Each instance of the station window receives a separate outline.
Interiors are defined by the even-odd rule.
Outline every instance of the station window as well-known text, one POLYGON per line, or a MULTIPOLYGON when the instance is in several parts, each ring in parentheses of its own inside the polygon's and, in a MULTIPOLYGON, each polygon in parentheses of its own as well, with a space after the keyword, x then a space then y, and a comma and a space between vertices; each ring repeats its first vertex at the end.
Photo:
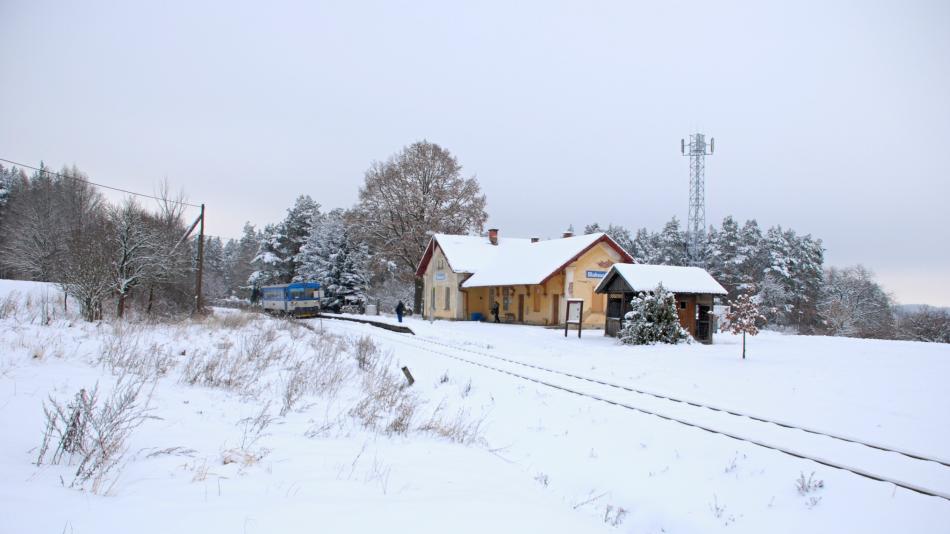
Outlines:
POLYGON ((445 292, 444 307, 445 311, 450 309, 450 294, 451 288, 449 287, 445 287, 445 292))
POLYGON ((685 301, 680 301, 679 304, 680 309, 684 309, 684 311, 687 307, 687 302, 685 301))

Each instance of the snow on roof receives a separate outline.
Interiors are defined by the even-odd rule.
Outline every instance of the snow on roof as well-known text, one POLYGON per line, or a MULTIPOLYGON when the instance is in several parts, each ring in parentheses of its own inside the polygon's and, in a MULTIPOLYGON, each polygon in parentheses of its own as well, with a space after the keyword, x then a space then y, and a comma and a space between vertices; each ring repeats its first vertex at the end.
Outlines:
POLYGON ((473 236, 442 234, 436 234, 432 237, 442 250, 448 261, 449 265, 454 272, 465 273, 475 273, 497 261, 497 257, 502 250, 507 251, 531 242, 527 239, 515 238, 498 238, 498 245, 491 245, 488 237, 482 236, 473 236))
POLYGON ((697 267, 687 267, 663 265, 631 264, 614 264, 595 290, 600 291, 615 274, 621 276, 634 291, 649 291, 655 289, 661 282, 666 290, 676 293, 716 294, 724 296, 728 292, 704 269, 697 267))
POLYGON ((530 239, 514 238, 498 238, 498 245, 492 245, 488 237, 435 234, 433 239, 443 251, 453 272, 473 274, 462 284, 464 288, 507 285, 539 284, 555 271, 604 237, 604 232, 573 237, 544 240, 532 243, 530 239))

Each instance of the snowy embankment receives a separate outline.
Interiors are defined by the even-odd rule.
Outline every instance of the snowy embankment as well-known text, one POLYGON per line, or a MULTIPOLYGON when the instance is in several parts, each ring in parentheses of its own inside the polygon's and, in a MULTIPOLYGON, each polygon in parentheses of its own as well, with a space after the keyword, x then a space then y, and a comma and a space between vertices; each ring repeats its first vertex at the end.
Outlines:
POLYGON ((438 532, 532 531, 581 532, 607 528, 592 514, 580 514, 489 449, 479 431, 486 413, 466 409, 467 385, 457 380, 425 379, 406 390, 398 364, 364 337, 331 332, 315 332, 294 323, 223 309, 207 320, 165 324, 90 324, 24 296, 48 294, 42 285, 5 283, 0 329, 0 464, 0 532, 295 532, 300 531, 359 532, 401 531, 438 532), (100 430, 107 418, 99 411, 116 388, 127 391, 138 391, 135 405, 123 412, 132 430, 120 451, 91 457, 113 467, 76 477, 84 452, 64 453, 59 465, 49 465, 58 453, 56 434, 44 454, 41 446, 46 425, 44 411, 55 399, 69 415, 81 389, 87 398, 98 387, 97 420, 90 420, 87 435, 100 430), (20 294, 8 299, 13 285, 20 294))
MULTIPOLYGON (((950 456, 947 419, 950 397, 942 383, 950 370, 950 346, 765 334, 750 340, 750 360, 740 361, 737 339, 717 335, 715 346, 623 347, 589 329, 581 340, 557 330, 520 326, 407 320, 417 336, 398 334, 361 324, 317 319, 293 322, 222 309, 209 319, 168 324, 89 324, 50 308, 58 296, 12 305, 0 294, 0 461, 0 532, 380 532, 881 532, 941 532, 950 522, 950 503, 736 440, 515 377, 512 372, 658 411, 743 433, 758 433, 783 445, 813 448, 876 469, 896 469, 901 476, 920 476, 938 487, 947 480, 940 464, 907 466, 915 460, 741 418, 639 395, 497 359, 504 358, 818 428, 945 457, 950 456), (74 477, 82 453, 74 454, 69 465, 51 465, 55 446, 40 458, 48 396, 66 406, 83 387, 90 392, 98 382, 101 403, 117 384, 140 384, 139 423, 128 438, 126 454, 99 480, 74 477), (411 388, 402 388, 401 366, 407 365, 417 380, 411 388)), ((49 289, 20 284, 20 295, 41 295, 49 289)))

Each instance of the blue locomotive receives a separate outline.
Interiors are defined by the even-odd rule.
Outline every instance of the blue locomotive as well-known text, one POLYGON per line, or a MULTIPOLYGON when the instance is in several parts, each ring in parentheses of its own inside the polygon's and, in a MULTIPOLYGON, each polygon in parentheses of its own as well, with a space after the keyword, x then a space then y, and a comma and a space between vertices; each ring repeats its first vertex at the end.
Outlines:
POLYGON ((261 294, 261 302, 264 310, 269 313, 299 317, 311 317, 317 315, 321 308, 321 302, 324 297, 320 282, 295 282, 294 283, 264 286, 260 288, 261 294))

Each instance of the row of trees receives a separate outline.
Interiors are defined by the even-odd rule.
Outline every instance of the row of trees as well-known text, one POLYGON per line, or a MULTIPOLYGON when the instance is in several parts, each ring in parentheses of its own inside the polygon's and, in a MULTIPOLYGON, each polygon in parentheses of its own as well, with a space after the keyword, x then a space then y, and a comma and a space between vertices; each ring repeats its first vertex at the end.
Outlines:
POLYGON ((75 166, 54 174, 43 166, 29 176, 21 169, 0 167, 0 188, 3 192, 0 206, 0 270, 3 277, 59 282, 69 296, 78 302, 85 319, 92 320, 102 317, 104 301, 114 299, 116 315, 120 317, 136 297, 145 311, 186 309, 193 303, 194 257, 194 242, 178 243, 185 232, 182 198, 173 198, 164 186, 155 206, 150 211, 131 198, 119 204, 108 203, 75 166))
MULTIPOLYGON (((344 303, 360 304, 370 297, 392 307, 399 299, 421 307, 421 283, 413 272, 432 233, 468 234, 481 232, 486 221, 485 198, 475 177, 465 178, 456 157, 436 144, 421 140, 384 161, 372 163, 365 174, 356 205, 324 213, 310 196, 300 196, 282 221, 258 229, 247 223, 240 239, 205 238, 204 289, 209 298, 252 297, 259 286, 305 279, 318 279, 344 303)), ((182 198, 171 198, 165 186, 151 210, 131 200, 118 205, 109 204, 87 183, 79 169, 67 168, 56 174, 43 170, 31 174, 0 166, 0 277, 59 281, 73 297, 79 299, 88 318, 101 316, 102 301, 115 298, 116 313, 121 315, 131 301, 149 313, 154 309, 187 309, 192 303, 196 240, 179 241, 185 229, 182 198)), ((778 226, 762 230, 754 219, 741 224, 727 216, 719 227, 710 226, 702 258, 709 272, 727 288, 731 301, 741 294, 751 294, 771 325, 808 333, 937 341, 946 339, 950 319, 945 311, 927 309, 897 313, 890 298, 863 267, 825 269, 821 240, 778 226)), ((620 225, 587 225, 585 233, 605 231, 642 263, 687 265, 687 235, 675 217, 656 233, 643 228, 633 233, 620 225)))
MULTIPOLYGON (((741 295, 750 295, 770 326, 793 330, 802 333, 818 333, 843 336, 941 341, 950 336, 950 317, 945 311, 928 309, 905 312, 894 306, 893 300, 874 279, 872 273, 860 265, 847 268, 825 268, 822 241, 777 225, 763 230, 754 219, 740 225, 732 216, 726 216, 719 227, 709 226, 702 259, 707 270, 729 291, 728 300, 736 301, 741 295)), ((595 223, 585 227, 585 233, 604 231, 632 254, 636 261, 649 264, 687 265, 687 235, 674 216, 658 233, 642 228, 633 233, 621 226, 612 224, 604 228, 595 223)))

